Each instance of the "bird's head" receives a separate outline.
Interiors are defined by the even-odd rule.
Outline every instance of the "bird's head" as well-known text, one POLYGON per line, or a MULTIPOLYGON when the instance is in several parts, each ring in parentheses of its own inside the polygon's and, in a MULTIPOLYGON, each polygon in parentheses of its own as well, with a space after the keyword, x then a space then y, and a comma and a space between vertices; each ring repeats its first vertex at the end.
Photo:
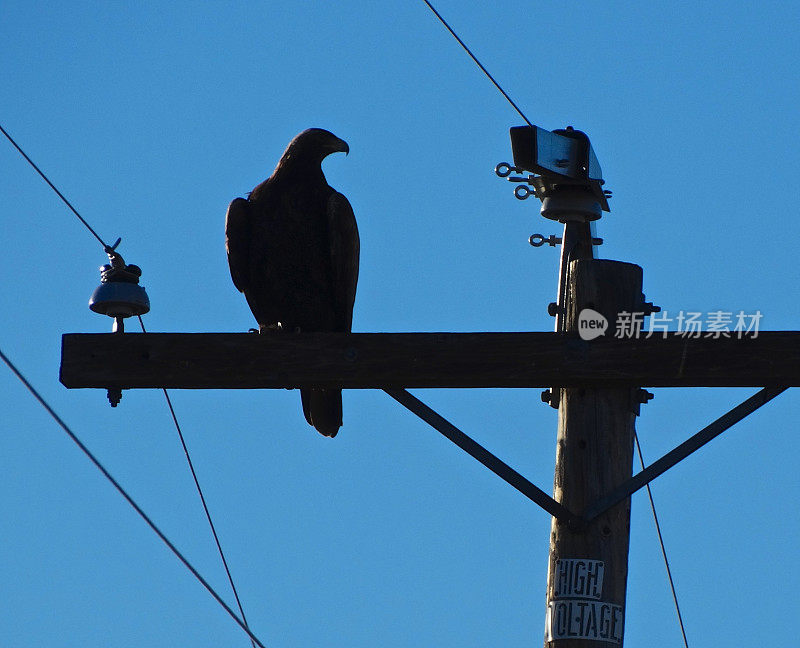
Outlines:
POLYGON ((326 156, 335 152, 349 153, 349 147, 347 143, 330 132, 319 128, 310 128, 297 135, 289 144, 283 156, 282 161, 295 160, 302 163, 321 163, 326 156))

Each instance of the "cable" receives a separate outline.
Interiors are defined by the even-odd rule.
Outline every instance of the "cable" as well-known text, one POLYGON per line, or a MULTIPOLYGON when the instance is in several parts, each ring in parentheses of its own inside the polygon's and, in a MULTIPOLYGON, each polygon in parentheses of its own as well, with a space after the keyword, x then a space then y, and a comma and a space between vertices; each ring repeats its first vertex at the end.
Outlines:
POLYGON ((82 216, 78 212, 62 193, 56 187, 31 159, 10 135, 0 124, 0 131, 9 141, 32 167, 50 187, 88 230, 100 243, 103 247, 104 251, 113 251, 120 242, 118 239, 113 246, 107 245, 103 240, 82 216))
MULTIPOLYGON (((172 419, 176 429, 192 476, 214 539, 243 622, 248 625, 241 601, 225 556, 200 484, 186 443, 168 392, 165 388, 162 388, 172 419)), ((137 316, 143 332, 147 333, 141 316, 137 316)), ((255 644, 251 636, 250 640, 254 648, 255 644)))
MULTIPOLYGON (((214 525, 176 415, 168 393, 164 388, 164 393, 169 410, 176 428, 196 487, 219 553, 244 624, 244 629, 248 632, 253 648, 256 646, 254 639, 248 628, 245 614, 217 533, 214 525)), ((89 231, 101 244, 105 252, 113 252, 119 243, 119 239, 111 246, 107 245, 103 240, 68 200, 31 159, 4 128, 0 124, 0 131, 89 231)), ((15 371, 23 382, 49 411, 54 414, 32 389, 25 379, 15 371)), ((149 520, 127 496, 122 490, 118 488, 122 493, 145 519, 150 524, 149 520)), ((143 332, 146 332, 142 317, 138 316, 143 332)), ((3 356, 4 361, 14 370, 7 358, 3 356)), ((110 475, 106 474, 104 469, 95 461, 99 468, 111 479, 110 475)), ((190 565, 184 560, 185 564, 200 578, 190 565)), ((80 447, 86 451, 77 439, 73 438, 80 447)), ((169 542, 162 536, 163 540, 172 548, 169 542)), ((156 532, 161 536, 159 530, 153 527, 156 532)), ((58 423, 64 426, 57 417, 58 423)), ((71 431, 64 429, 72 436, 71 431)), ((210 590, 213 595, 218 598, 214 592, 210 590)), ((178 558, 184 559, 178 554, 178 558)))
POLYGON ((238 617, 235 613, 148 516, 143 510, 90 451, 44 399, 7 356, 0 350, 0 357, 25 387, 78 447, 134 509, 139 515, 164 543, 243 630, 247 633, 251 640, 260 648, 265 648, 264 644, 255 636, 244 621, 238 617))
POLYGON ((468 54, 511 105, 529 126, 533 127, 533 125, 517 105, 503 89, 467 46, 428 0, 422 0, 429 8, 468 54))
MULTIPOLYGON (((670 567, 656 510, 649 482, 646 487, 654 520, 659 542, 667 573, 669 582, 685 648, 689 648, 686 633, 679 605, 676 591, 670 567)), ((642 470, 645 469, 642 452, 638 436, 634 431, 634 438, 642 470)))

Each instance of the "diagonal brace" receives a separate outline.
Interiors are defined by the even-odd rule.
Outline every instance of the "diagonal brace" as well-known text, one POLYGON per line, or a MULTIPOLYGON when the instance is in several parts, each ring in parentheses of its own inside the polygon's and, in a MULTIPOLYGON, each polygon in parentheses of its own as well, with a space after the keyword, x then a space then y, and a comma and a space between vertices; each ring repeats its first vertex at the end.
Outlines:
POLYGON ((553 516, 566 522, 573 522, 577 519, 575 515, 531 482, 471 438, 407 391, 402 389, 383 389, 386 393, 430 425, 455 444, 520 492, 553 516))
POLYGON ((783 392, 788 387, 766 387, 755 394, 707 426, 645 469, 629 479, 587 508, 583 515, 583 522, 588 523, 656 478, 747 416, 783 392))

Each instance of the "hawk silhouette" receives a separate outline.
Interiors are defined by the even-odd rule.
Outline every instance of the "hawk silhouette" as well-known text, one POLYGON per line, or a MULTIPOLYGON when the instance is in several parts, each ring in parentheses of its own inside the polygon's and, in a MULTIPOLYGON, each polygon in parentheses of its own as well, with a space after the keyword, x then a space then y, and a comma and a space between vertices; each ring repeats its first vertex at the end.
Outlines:
MULTIPOLYGON (((270 177, 253 189, 248 198, 236 198, 229 205, 226 217, 226 248, 231 275, 236 288, 244 294, 262 333, 269 331, 319 331, 350 332, 359 266, 359 236, 353 210, 346 197, 328 185, 321 167, 324 157, 335 152, 349 153, 349 144, 324 129, 312 128, 302 132, 291 141, 270 177)), ((323 435, 334 437, 342 424, 342 404, 341 389, 301 389, 301 398, 305 419, 323 435)))

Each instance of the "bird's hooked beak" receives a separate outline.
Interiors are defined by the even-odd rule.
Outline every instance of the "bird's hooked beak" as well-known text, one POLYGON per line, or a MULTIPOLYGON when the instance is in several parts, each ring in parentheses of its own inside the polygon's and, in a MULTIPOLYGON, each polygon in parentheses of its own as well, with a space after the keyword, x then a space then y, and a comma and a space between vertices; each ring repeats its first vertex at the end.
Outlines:
POLYGON ((330 145, 330 152, 344 152, 347 156, 349 153, 349 145, 343 140, 339 138, 335 138, 330 145))

